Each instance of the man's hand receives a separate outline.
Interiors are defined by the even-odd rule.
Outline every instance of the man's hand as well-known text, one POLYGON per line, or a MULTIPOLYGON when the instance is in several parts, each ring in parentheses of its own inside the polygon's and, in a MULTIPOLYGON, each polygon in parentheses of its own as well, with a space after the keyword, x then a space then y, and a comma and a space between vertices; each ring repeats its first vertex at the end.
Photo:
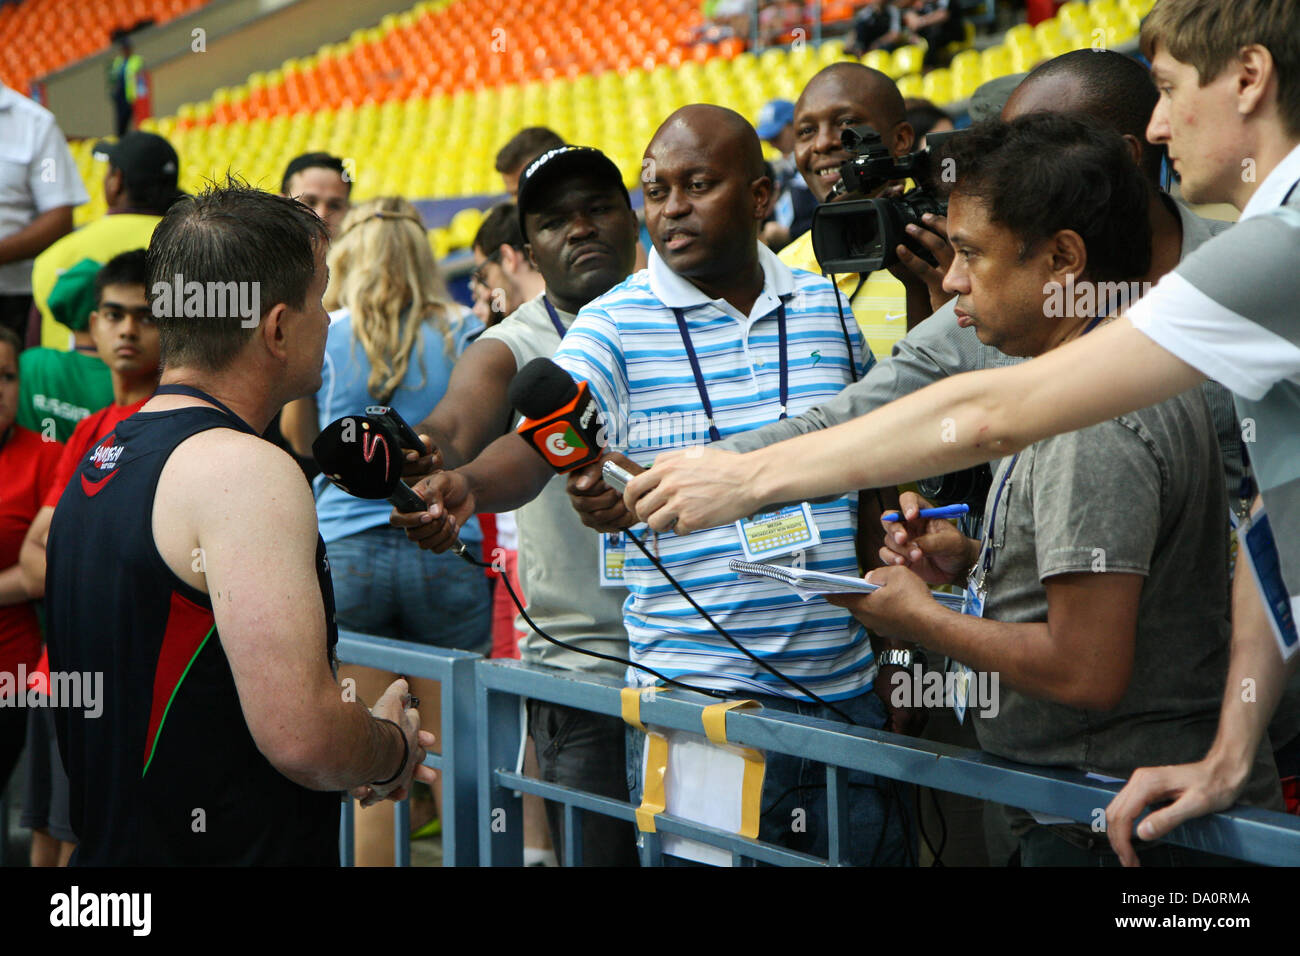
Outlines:
POLYGON ((404 455, 402 477, 407 479, 424 477, 442 469, 443 461, 440 450, 434 446, 431 438, 425 434, 418 435, 425 446, 424 455, 415 450, 407 450, 404 455))
MULTIPOLYGON (((895 665, 879 666, 874 685, 875 692, 882 703, 886 712, 886 723, 882 729, 907 736, 919 736, 928 720, 929 714, 925 707, 919 704, 912 706, 896 706, 893 702, 894 689, 902 682, 914 680, 914 674, 901 667, 895 665)), ((913 693, 908 697, 913 700, 920 700, 919 695, 913 693)))
POLYGON ((611 460, 634 476, 646 470, 619 453, 607 452, 601 459, 585 467, 569 473, 566 486, 572 505, 579 515, 584 525, 600 532, 614 532, 637 524, 636 515, 627 509, 622 495, 604 483, 602 476, 603 461, 611 460))
POLYGON ((723 525, 748 516, 758 509, 758 503, 751 500, 748 492, 751 476, 743 455, 700 446, 658 456, 651 469, 638 475, 629 483, 624 499, 627 506, 654 531, 675 530, 678 534, 723 525))
POLYGON ((904 567, 892 567, 872 570, 865 578, 870 583, 880 585, 879 589, 867 594, 825 594, 827 602, 847 608, 859 622, 875 633, 900 640, 924 644, 923 636, 932 622, 934 614, 945 610, 933 598, 927 585, 918 575, 904 567))
POLYGON ((938 265, 932 265, 904 242, 895 247, 902 268, 891 267, 890 272, 905 283, 909 283, 909 275, 923 282, 928 292, 932 309, 936 310, 954 296, 943 289, 943 279, 953 261, 954 253, 948 240, 946 217, 925 213, 922 218, 924 228, 910 223, 906 228, 909 239, 933 257, 938 265))
POLYGON ((417 483, 412 489, 429 505, 424 512, 400 512, 395 508, 390 516, 390 524, 405 530, 408 538, 423 549, 443 553, 456 543, 460 530, 475 512, 476 501, 466 478, 458 471, 438 471, 417 483))
POLYGON ((881 560, 888 566, 905 566, 928 584, 950 584, 961 580, 971 566, 971 540, 962 535, 951 521, 940 519, 919 517, 919 510, 932 507, 930 502, 913 492, 904 492, 899 498, 903 521, 881 521, 884 531, 884 545, 879 552, 881 560))
POLYGON ((399 801, 407 797, 412 779, 430 784, 436 780, 436 771, 423 765, 427 747, 432 746, 436 739, 433 734, 419 729, 419 714, 417 709, 403 706, 409 692, 407 681, 399 678, 390 685, 371 710, 372 716, 393 721, 402 729, 407 741, 407 761, 398 777, 390 783, 382 786, 367 784, 352 790, 353 796, 360 799, 364 808, 386 799, 399 801))
POLYGON ((1147 806, 1153 803, 1172 800, 1170 804, 1154 811, 1137 826, 1137 837, 1145 841, 1157 840, 1187 820, 1229 808, 1235 803, 1244 786, 1246 774, 1232 775, 1223 770, 1209 757, 1199 762, 1183 765, 1139 768, 1106 808, 1107 835, 1111 845, 1125 867, 1141 865, 1132 844, 1135 820, 1147 806))

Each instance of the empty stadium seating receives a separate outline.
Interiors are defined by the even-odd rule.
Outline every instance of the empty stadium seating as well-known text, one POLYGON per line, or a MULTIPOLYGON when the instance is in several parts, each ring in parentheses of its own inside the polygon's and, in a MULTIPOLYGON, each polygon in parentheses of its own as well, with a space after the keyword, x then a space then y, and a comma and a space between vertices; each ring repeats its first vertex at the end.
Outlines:
MULTIPOLYGON (((208 101, 183 106, 175 115, 147 123, 174 142, 182 158, 182 188, 195 189, 202 180, 231 168, 272 189, 288 157, 317 148, 344 156, 355 178, 354 199, 394 192, 416 198, 481 197, 485 208, 501 186, 492 164, 496 150, 520 127, 546 124, 570 141, 599 146, 617 162, 629 186, 637 184, 643 147, 665 115, 691 101, 729 104, 753 119, 764 102, 775 97, 795 98, 812 73, 846 55, 840 39, 749 53, 736 38, 714 45, 690 43, 701 20, 697 0, 630 0, 618 5, 592 5, 583 0, 539 0, 522 6, 511 0, 426 0, 309 57, 286 61, 277 69, 251 75, 238 87, 217 89, 208 101)), ((923 46, 866 54, 861 61, 895 78, 905 96, 926 97, 941 105, 962 101, 987 79, 1030 69, 1039 61, 1072 49, 1116 45, 1132 39, 1152 0, 1077 0, 1062 7, 1059 17, 1036 26, 1015 26, 993 47, 956 53, 949 67, 922 75, 923 46)), ((430 236, 439 255, 470 242, 482 212, 470 207, 430 236)), ((90 182, 99 178, 90 168, 89 143, 73 149, 90 182)), ((77 214, 80 221, 102 211, 99 196, 77 214)))

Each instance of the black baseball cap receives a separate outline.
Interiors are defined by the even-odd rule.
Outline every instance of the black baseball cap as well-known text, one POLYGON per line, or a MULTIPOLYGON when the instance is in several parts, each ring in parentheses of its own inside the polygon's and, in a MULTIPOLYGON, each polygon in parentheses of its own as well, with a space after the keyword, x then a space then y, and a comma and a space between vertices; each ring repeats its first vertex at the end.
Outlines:
POLYGON ((559 178, 586 175, 619 188, 630 208, 631 202, 621 174, 616 165, 600 150, 590 147, 566 145, 549 150, 526 165, 520 176, 516 202, 521 230, 527 240, 525 216, 531 205, 535 205, 547 185, 559 178))
POLYGON ((93 154, 96 159, 108 160, 112 167, 121 171, 129 188, 158 184, 175 188, 178 182, 179 162, 177 153, 166 139, 156 134, 142 131, 130 131, 115 142, 100 140, 94 147, 93 154))

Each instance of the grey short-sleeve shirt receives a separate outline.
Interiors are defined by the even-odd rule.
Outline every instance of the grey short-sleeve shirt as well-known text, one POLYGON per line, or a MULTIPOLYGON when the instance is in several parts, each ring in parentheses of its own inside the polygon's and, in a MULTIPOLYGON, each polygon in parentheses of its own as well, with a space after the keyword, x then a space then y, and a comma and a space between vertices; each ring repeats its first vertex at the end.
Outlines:
MULTIPOLYGON (((987 582, 985 617, 1011 623, 1046 622, 1049 609, 1044 581, 1063 573, 1131 573, 1143 576, 1131 679, 1120 704, 1108 713, 1082 709, 1035 698, 1002 684, 997 715, 977 718, 976 730, 983 749, 1023 763, 1063 766, 1123 778, 1140 766, 1184 763, 1202 758, 1214 738, 1228 661, 1230 588, 1227 567, 1226 493, 1213 420, 1199 389, 1149 408, 1037 443, 1017 456, 990 532, 996 555, 987 582)), ((1013 460, 1000 463, 988 499, 989 510, 1013 460)))

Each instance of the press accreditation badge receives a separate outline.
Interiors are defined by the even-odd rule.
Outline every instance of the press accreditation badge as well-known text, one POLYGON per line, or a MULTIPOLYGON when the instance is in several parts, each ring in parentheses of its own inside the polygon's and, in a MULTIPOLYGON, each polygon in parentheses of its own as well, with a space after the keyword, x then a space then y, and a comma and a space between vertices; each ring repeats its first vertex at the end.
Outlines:
POLYGON ((627 538, 622 532, 599 534, 599 587, 625 587, 624 572, 625 549, 627 538))
POLYGON ((1254 515, 1243 520, 1237 527, 1237 536, 1239 540, 1238 559, 1245 561, 1258 588, 1274 636, 1277 641, 1284 663, 1300 650, 1300 640, 1289 594, 1281 573, 1281 564, 1267 513, 1261 507, 1254 515))
POLYGON ((747 561, 758 561, 802 551, 820 544, 821 538, 809 504, 805 502, 798 505, 790 505, 775 511, 759 514, 736 522, 742 550, 747 561))
MULTIPOLYGON (((953 710, 959 724, 963 723, 967 708, 971 686, 976 677, 974 670, 955 660, 949 659, 948 671, 953 674, 953 710)), ((984 601, 984 594, 976 582, 974 572, 968 578, 963 599, 962 613, 977 617, 983 617, 984 601)))

